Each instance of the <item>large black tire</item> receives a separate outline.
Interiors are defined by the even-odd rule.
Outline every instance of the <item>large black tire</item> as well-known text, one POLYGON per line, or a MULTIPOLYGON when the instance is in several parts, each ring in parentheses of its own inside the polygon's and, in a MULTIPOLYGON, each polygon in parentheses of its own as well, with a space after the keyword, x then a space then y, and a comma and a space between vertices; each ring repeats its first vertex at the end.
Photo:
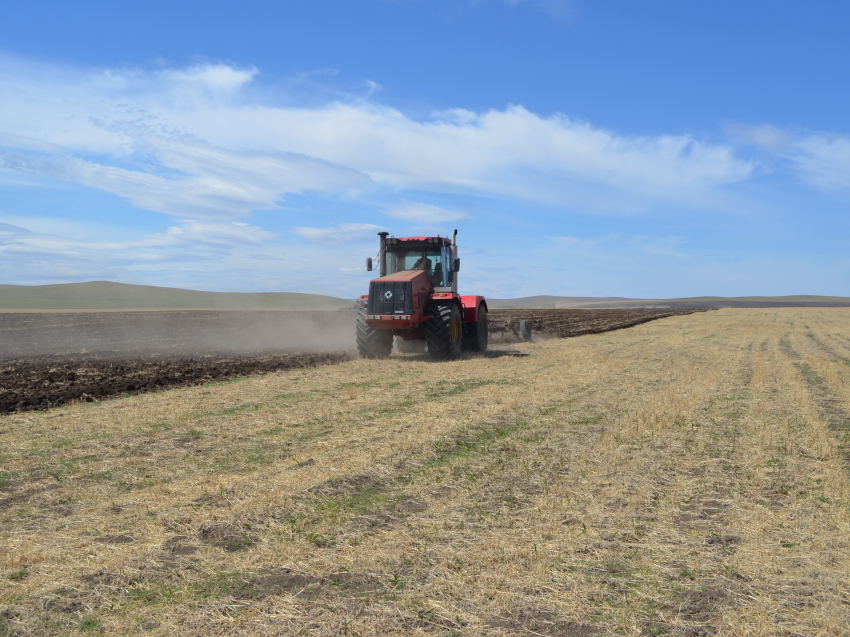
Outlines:
POLYGON ((463 348, 469 351, 485 352, 487 348, 489 337, 488 320, 486 307, 480 307, 478 314, 478 318, 477 322, 464 324, 464 329, 463 348))
POLYGON ((459 307, 455 303, 444 305, 430 305, 425 313, 431 317, 425 324, 426 330, 426 342, 429 354, 435 360, 439 361, 456 359, 461 355, 463 326, 459 307))
POLYGON ((426 342, 423 340, 406 340, 399 336, 395 336, 395 348, 398 352, 408 354, 424 354, 426 350, 426 342))
POLYGON ((365 313, 362 311, 358 313, 356 328, 356 339, 357 347, 361 357, 372 359, 386 358, 391 354, 393 343, 393 336, 391 331, 375 329, 365 321, 365 313))

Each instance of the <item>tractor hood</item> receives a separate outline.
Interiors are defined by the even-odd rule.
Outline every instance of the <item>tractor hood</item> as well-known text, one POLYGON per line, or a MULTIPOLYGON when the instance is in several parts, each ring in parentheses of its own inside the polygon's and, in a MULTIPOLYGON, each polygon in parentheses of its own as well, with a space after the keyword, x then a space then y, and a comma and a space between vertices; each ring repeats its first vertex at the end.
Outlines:
POLYGON ((433 287, 429 277, 424 270, 406 270, 384 276, 371 280, 374 282, 405 282, 409 281, 420 287, 433 287))
POLYGON ((368 314, 372 315, 385 314, 399 314, 408 315, 422 313, 434 288, 428 273, 422 270, 408 270, 373 279, 370 284, 370 290, 368 300, 368 314))

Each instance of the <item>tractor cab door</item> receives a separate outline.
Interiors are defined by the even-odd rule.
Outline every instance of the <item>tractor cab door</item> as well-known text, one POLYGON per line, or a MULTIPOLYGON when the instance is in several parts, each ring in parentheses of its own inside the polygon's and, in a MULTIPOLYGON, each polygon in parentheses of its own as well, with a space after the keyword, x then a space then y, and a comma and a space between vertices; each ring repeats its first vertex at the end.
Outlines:
POLYGON ((439 273, 435 270, 433 278, 436 292, 457 292, 456 276, 453 270, 454 256, 451 246, 444 245, 441 248, 440 268, 439 273))

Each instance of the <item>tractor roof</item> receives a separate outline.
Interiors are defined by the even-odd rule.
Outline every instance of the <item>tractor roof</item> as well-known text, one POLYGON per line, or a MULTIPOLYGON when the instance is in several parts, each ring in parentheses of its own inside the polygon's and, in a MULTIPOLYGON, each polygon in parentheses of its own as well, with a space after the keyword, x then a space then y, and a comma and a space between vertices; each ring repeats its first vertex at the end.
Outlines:
POLYGON ((407 243, 416 244, 426 244, 439 245, 441 242, 445 245, 451 245, 451 239, 444 237, 415 236, 417 237, 391 237, 386 240, 389 246, 407 243))

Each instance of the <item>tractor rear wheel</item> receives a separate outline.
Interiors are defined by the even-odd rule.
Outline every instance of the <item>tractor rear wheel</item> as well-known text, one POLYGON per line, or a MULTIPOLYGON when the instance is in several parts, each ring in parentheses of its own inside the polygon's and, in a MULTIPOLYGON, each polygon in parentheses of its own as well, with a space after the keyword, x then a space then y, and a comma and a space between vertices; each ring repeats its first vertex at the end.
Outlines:
POLYGON ((434 360, 449 360, 458 358, 461 353, 463 326, 460 311, 457 305, 453 303, 446 305, 432 305, 426 310, 426 314, 432 318, 425 323, 426 333, 426 342, 429 353, 434 360))
POLYGON ((386 358, 391 354, 393 343, 393 336, 391 331, 377 329, 368 324, 365 319, 365 313, 361 311, 358 314, 356 326, 356 339, 357 347, 361 357, 372 359, 386 358))
POLYGON ((474 323, 467 323, 464 327, 464 336, 463 343, 464 349, 471 351, 485 352, 488 346, 489 332, 487 311, 485 307, 480 307, 478 314, 478 320, 474 323))

